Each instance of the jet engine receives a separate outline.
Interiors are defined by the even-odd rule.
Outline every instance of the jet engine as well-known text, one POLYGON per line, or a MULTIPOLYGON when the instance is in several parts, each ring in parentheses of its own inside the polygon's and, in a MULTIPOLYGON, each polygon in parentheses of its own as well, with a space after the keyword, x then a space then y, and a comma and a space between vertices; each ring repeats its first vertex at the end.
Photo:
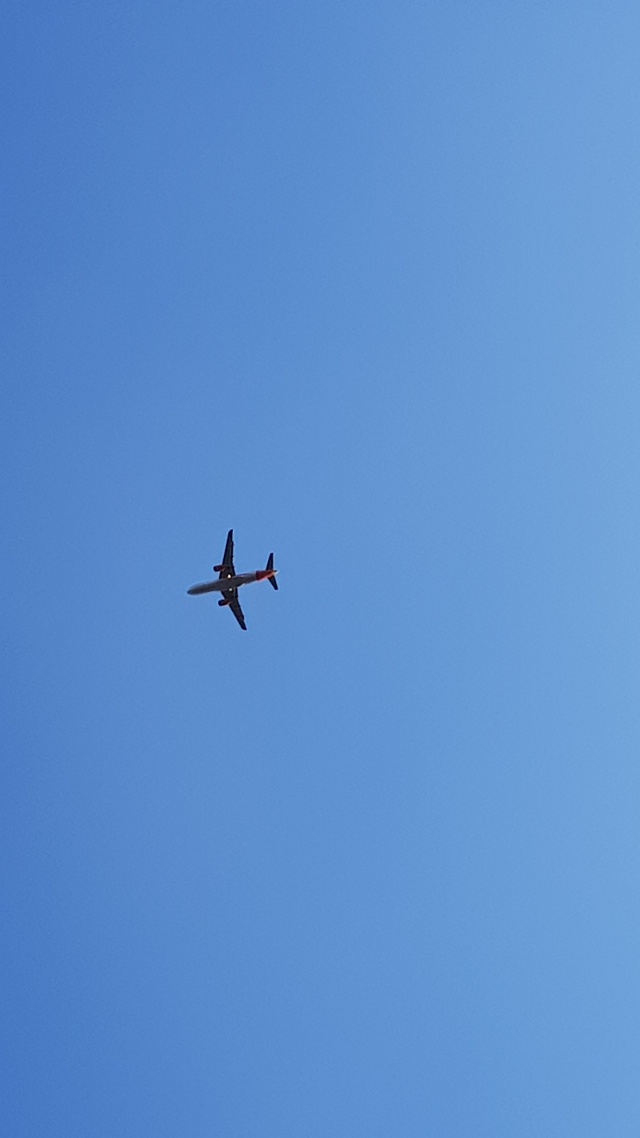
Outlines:
POLYGON ((230 600, 222 599, 218 601, 218 605, 221 607, 227 606, 230 604, 230 600))
POLYGON ((221 572, 225 567, 226 566, 219 564, 221 565, 214 565, 213 567, 213 571, 216 572, 221 572))

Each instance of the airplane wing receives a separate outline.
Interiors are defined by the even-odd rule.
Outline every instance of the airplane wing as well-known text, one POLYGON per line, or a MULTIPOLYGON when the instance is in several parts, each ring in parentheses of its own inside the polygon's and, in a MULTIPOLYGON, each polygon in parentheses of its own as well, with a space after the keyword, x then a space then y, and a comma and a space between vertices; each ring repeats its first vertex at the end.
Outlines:
POLYGON ((228 606, 243 630, 247 630, 243 612, 239 602, 237 589, 223 591, 223 598, 228 601, 228 606))
POLYGON ((235 575, 234 560, 234 551, 233 530, 230 530, 228 534, 220 570, 219 575, 219 579, 230 577, 235 575))

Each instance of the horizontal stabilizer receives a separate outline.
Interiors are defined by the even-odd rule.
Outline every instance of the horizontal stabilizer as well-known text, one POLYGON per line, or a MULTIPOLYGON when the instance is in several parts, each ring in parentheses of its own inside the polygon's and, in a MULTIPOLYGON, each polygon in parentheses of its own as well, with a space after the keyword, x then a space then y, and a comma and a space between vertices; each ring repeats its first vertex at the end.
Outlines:
MULTIPOLYGON (((269 556, 266 567, 267 570, 273 570, 274 566, 274 555, 272 551, 269 556)), ((268 578, 269 582, 275 590, 278 590, 278 585, 275 576, 268 578)))

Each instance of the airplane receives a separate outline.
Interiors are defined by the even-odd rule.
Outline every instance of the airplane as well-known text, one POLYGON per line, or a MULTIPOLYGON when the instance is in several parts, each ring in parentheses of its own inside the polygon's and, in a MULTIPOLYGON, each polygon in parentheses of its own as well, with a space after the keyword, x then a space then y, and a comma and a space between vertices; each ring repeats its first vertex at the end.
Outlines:
POLYGON ((220 607, 228 606, 242 629, 246 630, 245 619, 238 598, 238 589, 245 585, 267 579, 275 590, 279 589, 275 577, 278 571, 273 567, 274 553, 270 554, 265 569, 237 575, 234 566, 234 553, 233 530, 230 530, 227 537, 222 563, 213 566, 213 571, 219 573, 219 579, 191 586, 186 592, 190 595, 198 595, 211 592, 222 592, 222 598, 217 602, 220 607))

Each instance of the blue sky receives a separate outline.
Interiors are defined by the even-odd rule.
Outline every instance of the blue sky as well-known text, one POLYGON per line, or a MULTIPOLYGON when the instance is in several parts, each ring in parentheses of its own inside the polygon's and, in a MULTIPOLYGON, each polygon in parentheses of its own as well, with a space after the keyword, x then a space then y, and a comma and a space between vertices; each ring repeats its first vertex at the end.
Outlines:
POLYGON ((3 154, 3 592, 5 600, 2 797, 5 1132, 20 1138, 64 1135, 454 1138, 638 1136, 640 988, 639 439, 640 15, 635 4, 197 3, 78 4, 9 3, 2 36, 3 154), (246 590, 246 635, 212 598, 185 596, 219 558, 232 525, 239 569, 260 568, 273 548, 281 587, 246 590))

